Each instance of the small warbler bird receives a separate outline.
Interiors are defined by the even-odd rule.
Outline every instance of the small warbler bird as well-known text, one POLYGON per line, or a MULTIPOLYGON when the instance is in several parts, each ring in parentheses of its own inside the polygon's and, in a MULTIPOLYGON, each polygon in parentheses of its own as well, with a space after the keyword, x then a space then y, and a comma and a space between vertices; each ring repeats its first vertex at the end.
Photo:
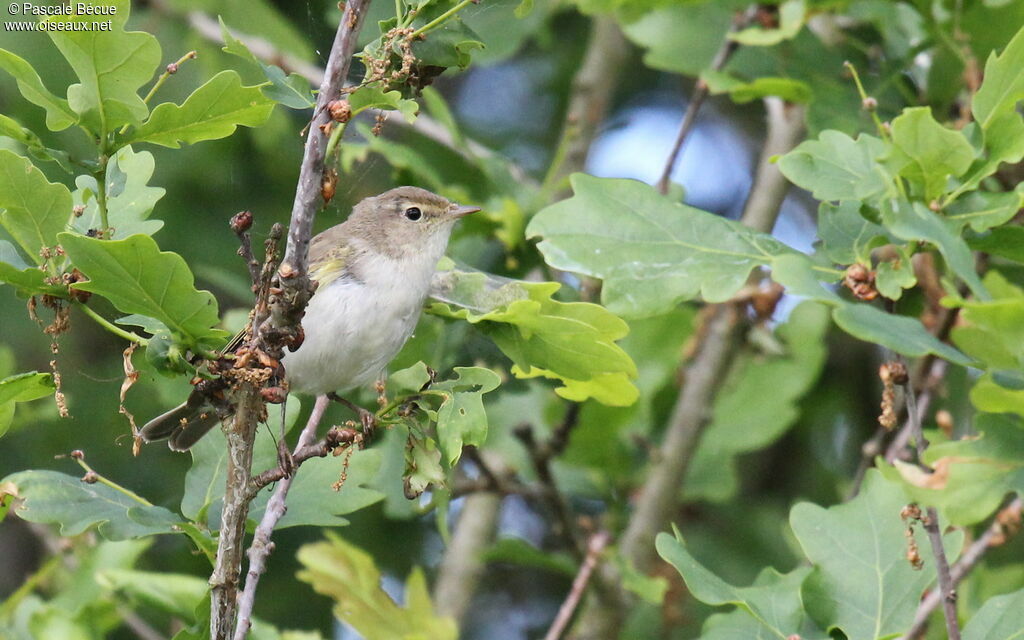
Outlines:
MULTIPOLYGON (((377 380, 413 332, 427 296, 436 265, 445 252, 454 223, 480 208, 460 206, 421 188, 405 186, 359 201, 346 221, 315 236, 309 245, 309 274, 319 285, 309 302, 302 323, 305 339, 295 352, 287 353, 283 360, 289 391, 313 395, 341 393, 377 380)), ((140 432, 145 441, 168 439, 171 450, 186 451, 222 419, 202 394, 195 390, 185 403, 149 421, 140 432)))

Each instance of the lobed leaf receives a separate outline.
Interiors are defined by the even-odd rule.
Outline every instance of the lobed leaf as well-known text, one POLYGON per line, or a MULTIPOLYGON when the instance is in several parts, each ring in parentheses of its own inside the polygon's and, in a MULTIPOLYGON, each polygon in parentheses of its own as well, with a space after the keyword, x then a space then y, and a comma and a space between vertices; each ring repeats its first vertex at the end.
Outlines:
POLYGON ((274 65, 267 64, 255 56, 242 41, 234 37, 228 29, 222 18, 218 16, 222 37, 225 43, 223 51, 248 61, 262 72, 271 85, 262 88, 263 94, 278 103, 293 109, 303 109, 315 107, 315 100, 308 80, 297 73, 286 74, 282 69, 274 65))
MULTIPOLYGON (((149 109, 138 94, 138 90, 151 79, 160 62, 161 52, 157 38, 146 32, 129 32, 124 29, 131 7, 130 0, 87 0, 84 4, 99 8, 111 7, 115 11, 109 18, 110 30, 47 30, 47 33, 75 72, 80 82, 67 87, 68 105, 79 117, 79 121, 96 135, 103 136, 124 124, 136 124, 146 117, 149 109)), ((77 12, 72 15, 48 15, 43 21, 51 23, 93 22, 97 16, 77 12)))
MULTIPOLYGON (((163 227, 163 220, 148 220, 156 204, 166 192, 163 188, 148 186, 155 168, 154 156, 147 151, 135 152, 129 144, 118 150, 108 161, 106 173, 106 202, 108 223, 113 230, 112 239, 119 240, 137 234, 152 235, 163 227)), ((77 189, 73 194, 75 203, 84 206, 83 214, 74 221, 73 228, 83 234, 102 227, 96 195, 98 191, 96 179, 91 176, 81 175, 76 180, 77 189)))
POLYGON ((184 259, 172 252, 162 252, 149 236, 135 235, 123 240, 106 241, 63 232, 58 238, 72 261, 90 280, 74 284, 75 288, 95 293, 107 299, 119 310, 125 313, 145 315, 163 322, 175 335, 190 346, 220 344, 228 333, 215 327, 219 322, 217 303, 211 292, 195 290, 193 276, 184 259))
POLYGON ((950 177, 957 178, 965 174, 975 158, 975 151, 962 132, 944 127, 934 119, 928 107, 907 108, 891 122, 892 149, 886 162, 892 164, 898 174, 922 185, 925 200, 930 202, 947 192, 950 177))
POLYGON ((765 633, 767 637, 787 638, 795 635, 806 640, 826 640, 829 636, 815 626, 804 610, 801 600, 800 586, 811 571, 808 567, 799 568, 787 574, 781 574, 770 568, 764 569, 750 587, 736 587, 726 582, 699 563, 688 551, 677 531, 675 537, 663 532, 656 537, 656 548, 660 556, 675 567, 683 578, 691 594, 703 603, 719 606, 730 604, 735 605, 755 622, 747 626, 758 634, 765 633))
POLYGON ((381 574, 370 555, 338 537, 328 534, 327 541, 304 545, 298 551, 297 558, 304 568, 296 575, 300 580, 310 583, 316 592, 329 596, 335 601, 334 613, 367 640, 455 640, 458 634, 455 621, 436 614, 427 589, 425 577, 419 568, 413 569, 406 582, 406 607, 400 607, 380 586, 381 574))
POLYGON ((778 5, 778 20, 779 24, 777 28, 765 28, 758 26, 752 26, 735 33, 728 34, 728 38, 742 45, 751 46, 770 46, 795 37, 802 27, 806 18, 806 5, 805 0, 786 0, 778 5))
POLYGON ((631 380, 636 377, 636 365, 615 342, 628 334, 627 324, 601 306, 580 302, 565 303, 554 300, 552 296, 561 287, 556 283, 534 283, 497 278, 483 273, 455 269, 436 273, 430 296, 439 301, 428 306, 428 312, 448 317, 464 319, 475 325, 492 340, 514 363, 513 374, 522 378, 542 376, 559 380, 564 385, 555 391, 567 400, 582 401, 591 397, 605 404, 620 406, 629 405, 637 399, 637 391, 631 380))
POLYGON ((64 230, 66 224, 71 216, 72 200, 70 191, 62 184, 49 182, 40 170, 27 159, 0 148, 0 223, 18 244, 27 256, 37 264, 43 264, 44 260, 40 255, 41 248, 56 246, 57 234, 64 230))
POLYGON ((78 116, 71 108, 66 100, 58 97, 47 90, 38 74, 30 64, 22 58, 0 47, 0 69, 4 70, 14 78, 23 97, 30 102, 46 110, 46 125, 52 131, 61 131, 78 122, 78 116))
POLYGON ((881 196, 890 190, 892 179, 875 160, 887 150, 882 140, 867 134, 861 134, 856 140, 839 131, 827 130, 820 133, 818 140, 806 140, 778 160, 778 167, 785 177, 798 186, 812 192, 815 198, 824 201, 867 200, 881 196))
POLYGON ((112 488, 101 483, 89 484, 82 482, 80 478, 57 472, 42 470, 27 470, 7 476, 2 482, 13 482, 23 502, 17 509, 18 517, 31 522, 59 524, 62 536, 78 535, 94 525, 107 540, 122 540, 163 533, 173 533, 183 518, 162 507, 143 504, 112 488))
POLYGON ((192 144, 203 141, 223 138, 232 134, 238 126, 257 127, 266 122, 274 108, 274 101, 264 96, 259 87, 244 87, 236 71, 227 70, 219 73, 193 92, 183 104, 164 103, 157 106, 148 119, 129 136, 128 143, 145 142, 178 149, 182 144, 192 144))
MULTIPOLYGON (((935 579, 934 562, 927 562, 922 570, 915 570, 906 558, 906 527, 900 517, 901 510, 909 501, 899 485, 885 480, 877 470, 869 470, 860 493, 853 500, 826 509, 810 503, 798 503, 790 511, 790 524, 804 552, 814 565, 814 569, 801 586, 801 594, 808 613, 820 625, 829 630, 840 629, 848 640, 871 640, 896 636, 906 630, 912 622, 922 594, 935 579)), ((963 539, 961 531, 945 536, 946 553, 952 563, 963 539)), ((915 539, 920 548, 929 548, 922 527, 915 529, 915 539)))
POLYGON ((26 402, 52 395, 56 387, 51 373, 39 373, 34 371, 15 375, 0 379, 0 436, 4 435, 8 430, 13 419, 16 403, 26 402))

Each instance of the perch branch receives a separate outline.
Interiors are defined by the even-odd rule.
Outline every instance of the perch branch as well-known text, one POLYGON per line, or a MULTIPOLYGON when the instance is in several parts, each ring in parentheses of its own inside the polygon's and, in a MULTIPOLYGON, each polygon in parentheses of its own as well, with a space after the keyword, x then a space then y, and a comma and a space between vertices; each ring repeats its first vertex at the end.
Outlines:
POLYGON ((493 492, 479 492, 467 497, 464 502, 450 543, 446 549, 440 564, 434 590, 434 600, 437 604, 439 614, 451 617, 460 622, 468 611, 474 594, 486 567, 481 557, 482 552, 494 542, 502 499, 500 494, 493 492))
MULTIPOLYGON (((271 541, 272 532, 286 511, 286 499, 295 475, 294 470, 291 476, 281 478, 266 506, 264 514, 254 533, 253 539, 247 553, 249 562, 244 589, 239 598, 238 622, 234 634, 234 640, 245 640, 251 626, 251 619, 255 601, 256 590, 261 576, 265 571, 267 559, 274 549, 274 545, 271 541)), ((313 409, 305 426, 300 435, 293 454, 296 465, 301 464, 297 454, 305 448, 309 448, 316 436, 317 429, 330 402, 326 396, 317 396, 313 409)))

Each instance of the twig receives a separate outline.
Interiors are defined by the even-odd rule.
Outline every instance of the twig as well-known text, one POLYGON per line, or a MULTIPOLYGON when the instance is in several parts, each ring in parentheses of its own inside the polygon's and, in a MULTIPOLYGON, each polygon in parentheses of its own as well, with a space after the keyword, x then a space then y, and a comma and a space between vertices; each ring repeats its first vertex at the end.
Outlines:
MULTIPOLYGON (((740 324, 745 311, 732 302, 712 306, 699 350, 684 371, 684 384, 671 414, 664 441, 651 463, 651 469, 636 501, 636 507, 619 545, 624 559, 642 572, 646 572, 655 562, 654 540, 675 508, 682 485, 710 414, 710 410, 723 376, 738 349, 740 324)), ((763 232, 771 232, 789 185, 771 160, 773 156, 786 153, 798 144, 804 133, 803 108, 769 97, 765 102, 768 119, 768 133, 759 161, 759 168, 741 220, 746 225, 763 232)), ((598 601, 596 597, 587 607, 578 627, 578 638, 616 637, 625 602, 598 601)), ((616 584, 615 576, 602 576, 602 584, 616 584)))
MULTIPOLYGON (((674 143, 657 184, 658 191, 664 195, 668 193, 671 173, 674 169, 684 144, 695 124, 698 113, 709 92, 709 88, 707 84, 702 78, 698 78, 685 113, 674 143)), ((739 42, 726 37, 715 55, 709 68, 712 71, 720 71, 739 47, 739 42)), ((756 4, 741 15, 737 15, 732 25, 731 32, 737 31, 745 26, 755 14, 756 4)))
MULTIPOLYGON (((951 568, 950 575, 954 588, 974 568, 989 549, 1004 544, 1010 536, 1019 529, 1024 501, 1021 497, 1017 496, 998 512, 988 529, 963 552, 951 568)), ((917 638, 924 632, 931 614, 943 599, 941 590, 931 590, 920 602, 912 625, 903 638, 910 640, 917 638)))
POLYGON ((597 563, 600 554, 610 540, 610 535, 605 530, 592 535, 588 543, 586 555, 577 575, 574 580, 569 593, 559 610, 554 621, 545 636, 544 640, 559 640, 567 627, 587 587, 597 563))
MULTIPOLYGON (((244 640, 251 626, 251 618, 254 607, 256 591, 261 575, 265 572, 267 559, 274 549, 274 545, 270 540, 273 530, 286 511, 286 499, 296 470, 289 476, 281 479, 267 505, 260 523, 254 533, 252 542, 247 553, 249 564, 244 589, 239 598, 238 609, 238 621, 234 635, 234 640, 244 640)), ((309 418, 300 435, 293 454, 296 465, 300 464, 298 454, 302 449, 310 446, 316 437, 316 433, 330 400, 325 396, 318 396, 309 418)))
POLYGON ((230 227, 239 239, 240 245, 238 253, 246 263, 254 287, 258 285, 260 278, 261 265, 252 252, 251 240, 249 230, 253 222, 253 214, 249 211, 240 211, 231 218, 230 227))
MULTIPOLYGON (((957 614, 955 586, 952 577, 942 538, 937 510, 929 505, 926 510, 926 518, 923 523, 936 563, 939 587, 942 598, 943 611, 949 640, 960 640, 961 636, 957 614)), ((914 393, 903 367, 904 377, 902 383, 905 393, 910 430, 915 441, 919 466, 931 471, 933 470, 924 462, 924 454, 928 444, 924 439, 920 413, 918 412, 914 393)), ((901 357, 898 362, 903 362, 901 357)))
POLYGON ((567 503, 558 487, 550 465, 550 457, 534 437, 531 425, 524 424, 517 427, 514 431, 514 435, 522 442, 530 457, 532 465, 544 490, 543 494, 556 518, 554 532, 565 540, 570 551, 581 562, 585 557, 585 549, 567 503))
MULTIPOLYGON (((293 464, 297 467, 307 460, 317 457, 323 458, 340 446, 354 443, 357 437, 357 432, 353 429, 334 427, 318 442, 306 442, 300 439, 299 443, 291 455, 293 464)), ((254 497, 263 488, 275 482, 282 481, 294 474, 287 474, 279 465, 252 477, 250 481, 250 491, 254 497)))

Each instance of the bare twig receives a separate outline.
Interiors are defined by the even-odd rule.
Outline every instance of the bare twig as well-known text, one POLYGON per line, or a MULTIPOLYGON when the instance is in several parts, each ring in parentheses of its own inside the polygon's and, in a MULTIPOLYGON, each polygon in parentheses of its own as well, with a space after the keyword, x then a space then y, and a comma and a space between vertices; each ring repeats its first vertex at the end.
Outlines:
MULTIPOLYGON (((654 540, 675 508, 682 484, 708 419, 713 401, 739 344, 739 327, 744 311, 732 302, 711 307, 699 350, 684 371, 684 384, 671 415, 663 443, 651 463, 651 469, 636 501, 636 507, 621 540, 620 549, 624 559, 642 572, 649 571, 655 560, 654 540)), ((760 157, 758 172, 741 221, 760 232, 771 232, 789 185, 771 160, 772 156, 786 153, 797 145, 804 134, 803 109, 774 98, 765 99, 768 122, 768 135, 760 157)), ((578 625, 575 638, 602 638, 615 637, 622 620, 624 602, 610 602, 605 598, 594 598, 588 605, 578 625)), ((602 584, 616 584, 616 576, 602 576, 602 584)))
POLYGON ((231 218, 230 225, 233 232, 238 236, 240 244, 238 251, 238 255, 242 257, 246 264, 249 271, 253 287, 258 285, 260 277, 261 265, 252 252, 251 240, 249 230, 253 222, 253 214, 249 211, 240 211, 231 218))
POLYGON ((599 556, 610 540, 610 535, 604 530, 593 535, 588 542, 586 555, 577 575, 574 580, 569 593, 559 610, 554 621, 545 636, 544 640, 559 640, 567 627, 587 587, 598 561, 599 556))
MULTIPOLYGON (((922 521, 935 559, 940 593, 942 597, 943 611, 949 640, 960 640, 960 632, 957 614, 955 586, 952 577, 942 538, 937 510, 930 506, 926 510, 927 517, 922 521)), ((924 454, 928 444, 924 439, 921 421, 921 415, 918 410, 914 392, 910 384, 902 358, 897 361, 902 371, 902 380, 896 381, 904 387, 908 415, 909 429, 915 441, 918 461, 918 465, 927 470, 932 471, 930 467, 925 463, 924 454)))
MULTIPOLYGON (((700 109, 708 94, 710 88, 702 78, 698 78, 671 151, 656 186, 660 193, 667 194, 670 186, 670 178, 685 142, 694 126, 700 109)), ((720 71, 739 47, 739 43, 727 37, 722 43, 711 63, 709 70, 714 71, 720 71)), ((732 27, 732 31, 736 31, 744 27, 755 14, 756 4, 743 13, 737 15, 732 27)))
MULTIPOLYGON (((966 548, 950 569, 950 575, 954 588, 974 568, 989 549, 1004 544, 1008 538, 1019 530, 1024 502, 1021 497, 1017 496, 998 512, 991 524, 981 536, 966 548)), ((920 637, 926 628, 929 617, 943 599, 941 590, 931 590, 921 601, 916 612, 914 622, 903 638, 910 640, 920 637)))
POLYGON ((545 447, 536 441, 531 425, 525 424, 515 428, 514 434, 522 442, 528 453, 541 485, 544 489, 543 494, 545 499, 557 519, 554 527, 555 533, 564 539, 571 553, 576 556, 578 560, 583 561, 585 555, 584 546, 566 500, 559 490, 550 465, 550 456, 544 451, 545 447))
MULTIPOLYGON (((267 559, 274 549, 274 545, 270 540, 273 530, 286 511, 286 498, 295 475, 293 471, 291 475, 281 478, 268 502, 260 523, 254 533, 253 539, 248 551, 249 565, 244 589, 239 598, 238 622, 234 634, 234 640, 244 640, 249 632, 257 587, 261 576, 265 572, 267 559)), ((300 435, 293 454, 297 465, 300 464, 297 453, 304 448, 310 446, 316 437, 317 429, 330 402, 326 396, 318 396, 309 418, 300 435)))

